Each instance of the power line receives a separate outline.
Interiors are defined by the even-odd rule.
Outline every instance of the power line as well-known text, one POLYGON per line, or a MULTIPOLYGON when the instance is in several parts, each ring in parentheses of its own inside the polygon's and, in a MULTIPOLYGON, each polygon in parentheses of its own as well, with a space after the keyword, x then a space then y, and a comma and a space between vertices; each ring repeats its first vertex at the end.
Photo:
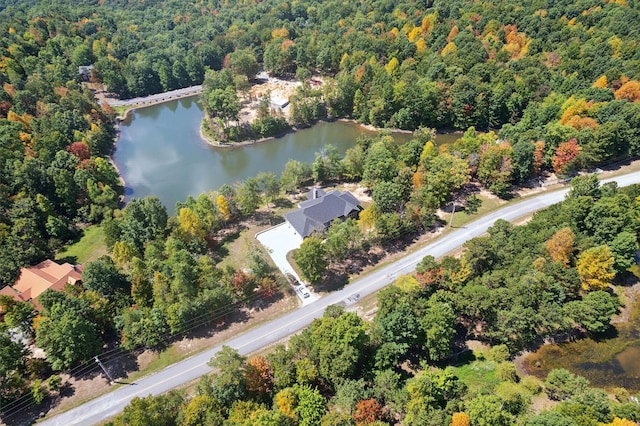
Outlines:
POLYGON ((94 357, 96 363, 100 366, 109 379, 111 381, 108 383, 112 384, 114 381, 114 380, 111 376, 108 371, 97 356, 94 357))

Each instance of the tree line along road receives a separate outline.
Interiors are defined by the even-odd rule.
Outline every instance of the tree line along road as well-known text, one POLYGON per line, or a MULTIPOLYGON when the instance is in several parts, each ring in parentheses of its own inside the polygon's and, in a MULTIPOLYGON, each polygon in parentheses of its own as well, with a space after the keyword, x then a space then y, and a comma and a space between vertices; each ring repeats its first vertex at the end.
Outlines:
MULTIPOLYGON (((312 303, 229 340, 225 344, 238 350, 240 354, 246 355, 255 352, 292 334, 309 325, 314 319, 322 316, 326 307, 333 304, 349 303, 355 299, 369 295, 392 283, 398 276, 412 272, 425 255, 430 255, 439 258, 462 246, 466 241, 483 234, 498 219, 512 221, 562 201, 569 190, 569 188, 530 197, 502 208, 450 233, 434 242, 386 266, 379 268, 365 276, 356 280, 341 290, 331 293, 312 303)), ((38 424, 45 425, 83 425, 99 423, 119 413, 134 398, 160 394, 198 378, 212 370, 206 363, 221 349, 220 345, 174 364, 158 372, 140 379, 136 382, 119 388, 73 409, 38 424)), ((613 178, 605 179, 600 183, 616 181, 620 187, 640 182, 640 172, 634 172, 613 178)))

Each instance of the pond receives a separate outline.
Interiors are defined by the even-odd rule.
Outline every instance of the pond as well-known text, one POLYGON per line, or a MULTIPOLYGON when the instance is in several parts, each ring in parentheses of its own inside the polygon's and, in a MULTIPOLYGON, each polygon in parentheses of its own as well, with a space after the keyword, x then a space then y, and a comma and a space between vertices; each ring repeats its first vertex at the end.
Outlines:
POLYGON ((640 392, 640 302, 636 302, 629 323, 616 324, 609 336, 597 339, 587 338, 572 342, 544 345, 537 351, 526 358, 523 365, 526 372, 542 379, 554 368, 564 368, 589 380, 593 386, 609 388, 623 387, 632 392, 640 392))
MULTIPOLYGON (((342 154, 354 144, 360 134, 377 134, 353 123, 339 122, 321 123, 277 139, 257 144, 233 148, 212 147, 201 139, 199 129, 203 113, 196 101, 196 96, 136 110, 120 127, 120 136, 116 144, 114 160, 126 184, 127 197, 157 196, 171 212, 178 201, 183 201, 190 195, 194 196, 256 175, 261 171, 274 173, 279 176, 288 160, 293 159, 308 163, 313 161, 316 153, 328 144, 335 145, 342 154)), ((412 135, 395 133, 394 138, 399 141, 407 141, 412 135)))

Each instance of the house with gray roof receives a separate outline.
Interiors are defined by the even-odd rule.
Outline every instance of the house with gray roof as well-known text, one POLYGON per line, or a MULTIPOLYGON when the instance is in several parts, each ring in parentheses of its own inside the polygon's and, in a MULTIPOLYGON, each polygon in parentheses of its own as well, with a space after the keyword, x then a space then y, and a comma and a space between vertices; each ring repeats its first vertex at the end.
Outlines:
POLYGON ((91 72, 94 68, 93 64, 89 64, 91 65, 83 66, 79 66, 78 69, 78 73, 80 77, 81 77, 83 81, 88 81, 90 80, 91 72))
POLYGON ((284 215, 285 219, 301 238, 306 238, 314 232, 323 232, 328 228, 333 220, 338 219, 344 220, 349 217, 356 217, 362 209, 359 202, 355 196, 349 192, 341 192, 337 190, 326 192, 320 188, 313 188, 307 195, 307 200, 299 204, 298 209, 284 215))

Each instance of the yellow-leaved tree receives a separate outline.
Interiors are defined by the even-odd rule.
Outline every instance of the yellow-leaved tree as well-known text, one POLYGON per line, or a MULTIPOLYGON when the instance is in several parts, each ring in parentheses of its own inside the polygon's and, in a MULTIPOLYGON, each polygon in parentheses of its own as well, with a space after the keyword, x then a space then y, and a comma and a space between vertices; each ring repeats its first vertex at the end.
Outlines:
POLYGON ((202 222, 192 209, 187 207, 179 209, 178 219, 180 228, 183 233, 191 239, 195 239, 203 242, 206 236, 206 231, 204 226, 202 222))
POLYGON ((408 37, 409 41, 411 42, 415 42, 418 37, 422 34, 422 30, 421 27, 415 27, 409 32, 408 37))
POLYGON ((417 290, 421 287, 417 280, 413 275, 407 274, 401 276, 397 278, 394 284, 396 286, 404 291, 408 293, 409 292, 417 290))
POLYGON ((358 224, 363 232, 368 232, 372 231, 375 227, 376 220, 379 214, 379 212, 375 204, 372 204, 360 212, 358 222, 358 224))
POLYGON ((112 256, 116 264, 121 268, 128 264, 134 257, 139 255, 136 250, 132 245, 122 241, 117 241, 114 245, 112 249, 112 256))
POLYGON ((212 397, 207 395, 195 395, 189 402, 182 411, 183 418, 181 424, 187 426, 192 426, 204 424, 208 420, 207 413, 215 411, 216 400, 212 397))
POLYGON ((390 75, 394 75, 398 72, 399 68, 399 62, 397 58, 393 57, 385 66, 385 68, 386 72, 390 75))
POLYGON ((441 54, 441 56, 446 56, 450 54, 453 54, 457 52, 457 48, 454 42, 450 42, 442 49, 441 54))
POLYGON ((615 276, 614 264, 615 260, 608 246, 604 245, 591 248, 586 250, 581 253, 576 264, 576 268, 582 284, 582 288, 587 291, 605 290, 611 282, 615 276))
POLYGON ((275 397, 275 405, 278 410, 283 414, 293 419, 297 417, 294 411, 298 404, 298 399, 294 389, 292 388, 285 388, 277 393, 275 397))
POLYGON ((470 421, 469 417, 466 413, 462 412, 457 412, 453 414, 452 419, 451 426, 468 426, 470 425, 470 421))
POLYGON ((636 422, 629 420, 616 417, 615 416, 612 423, 602 424, 602 426, 636 426, 637 424, 636 422))
POLYGON ((599 88, 604 89, 608 87, 608 83, 606 75, 603 74, 603 75, 598 78, 593 84, 592 87, 595 88, 599 88))
POLYGON ((217 208, 220 215, 224 221, 228 221, 231 217, 230 211, 229 204, 226 198, 222 195, 218 195, 216 202, 217 208))

